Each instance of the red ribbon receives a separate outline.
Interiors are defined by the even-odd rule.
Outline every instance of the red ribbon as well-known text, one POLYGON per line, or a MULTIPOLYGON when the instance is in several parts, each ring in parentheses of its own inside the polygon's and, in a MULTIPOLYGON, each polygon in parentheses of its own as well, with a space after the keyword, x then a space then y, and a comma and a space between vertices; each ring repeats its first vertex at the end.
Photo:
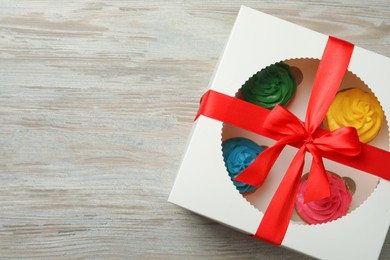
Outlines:
POLYGON ((330 196, 329 185, 322 159, 324 157, 386 179, 390 181, 390 173, 385 171, 390 165, 390 153, 364 143, 360 143, 355 128, 347 127, 330 132, 319 127, 340 85, 348 66, 353 50, 353 44, 329 36, 316 76, 306 113, 306 121, 302 122, 297 117, 281 106, 277 106, 271 111, 244 101, 210 90, 202 98, 196 120, 200 114, 256 133, 277 140, 275 144, 267 149, 246 169, 235 180, 258 187, 263 183, 274 163, 283 149, 287 144, 299 148, 269 205, 255 235, 258 238, 274 244, 281 244, 287 229, 293 209, 296 195, 299 185, 304 163, 304 159, 306 151, 310 152, 313 156, 310 172, 308 178, 308 185, 305 194, 305 203, 330 196))

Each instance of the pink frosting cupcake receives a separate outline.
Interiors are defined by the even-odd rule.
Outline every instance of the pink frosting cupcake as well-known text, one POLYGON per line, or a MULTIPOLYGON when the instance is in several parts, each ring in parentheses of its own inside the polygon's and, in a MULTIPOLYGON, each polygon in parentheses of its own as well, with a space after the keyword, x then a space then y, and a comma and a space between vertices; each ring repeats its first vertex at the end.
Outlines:
POLYGON ((347 214, 348 209, 351 202, 352 198, 351 192, 347 189, 346 185, 343 179, 329 172, 328 173, 328 177, 330 185, 331 193, 330 197, 304 204, 304 193, 306 189, 307 184, 307 180, 303 180, 300 184, 296 200, 296 211, 304 221, 310 224, 319 224, 331 221, 339 218, 347 214))

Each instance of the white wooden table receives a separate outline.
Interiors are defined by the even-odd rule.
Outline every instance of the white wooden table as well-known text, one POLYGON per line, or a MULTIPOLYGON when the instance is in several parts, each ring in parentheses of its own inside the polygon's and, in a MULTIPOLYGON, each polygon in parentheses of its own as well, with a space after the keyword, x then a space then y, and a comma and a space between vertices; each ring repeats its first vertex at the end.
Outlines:
MULTIPOLYGON (((1 0, 0 5, 0 257, 60 258, 64 257, 91 258, 146 258, 179 259, 189 256, 196 258, 228 258, 303 259, 299 254, 255 240, 166 202, 178 168, 200 97, 206 86, 230 31, 241 4, 257 9, 326 34, 342 38, 386 56, 390 56, 390 4, 388 0, 364 1, 308 1, 118 1, 110 0, 82 1, 31 1, 1 0)), ((380 259, 390 259, 390 238, 387 237, 380 259)))

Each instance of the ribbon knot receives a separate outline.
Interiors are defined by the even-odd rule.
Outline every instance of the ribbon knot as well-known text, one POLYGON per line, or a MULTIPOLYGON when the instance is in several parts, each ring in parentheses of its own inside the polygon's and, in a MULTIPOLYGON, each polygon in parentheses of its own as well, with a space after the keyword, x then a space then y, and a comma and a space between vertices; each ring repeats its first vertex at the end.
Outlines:
POLYGON ((309 145, 312 144, 314 140, 312 136, 310 135, 306 138, 305 143, 305 145, 309 145))

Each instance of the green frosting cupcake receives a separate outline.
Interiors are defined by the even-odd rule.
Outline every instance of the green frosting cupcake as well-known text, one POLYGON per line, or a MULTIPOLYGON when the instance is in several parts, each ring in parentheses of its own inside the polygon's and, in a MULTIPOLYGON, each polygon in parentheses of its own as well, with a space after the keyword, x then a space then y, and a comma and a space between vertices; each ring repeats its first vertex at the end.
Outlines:
POLYGON ((241 89, 244 100, 257 105, 270 109, 274 108, 278 104, 285 106, 289 103, 295 94, 297 86, 296 81, 288 65, 282 62, 280 62, 269 66, 259 71, 247 80, 241 89))

